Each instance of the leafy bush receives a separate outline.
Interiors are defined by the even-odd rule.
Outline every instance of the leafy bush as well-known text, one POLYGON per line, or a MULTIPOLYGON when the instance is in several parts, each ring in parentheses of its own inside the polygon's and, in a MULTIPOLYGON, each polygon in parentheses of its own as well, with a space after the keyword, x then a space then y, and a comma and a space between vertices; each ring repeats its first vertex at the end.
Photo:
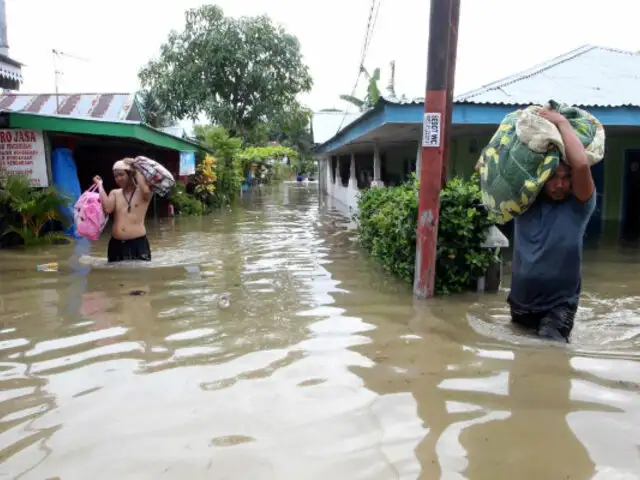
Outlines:
POLYGON ((386 188, 372 188, 362 192, 359 201, 358 226, 360 243, 371 255, 381 263, 384 268, 408 282, 413 280, 415 258, 417 218, 417 189, 416 182, 412 181, 396 187, 386 188))
POLYGON ((26 247, 36 246, 44 244, 65 243, 69 241, 62 232, 45 232, 45 226, 50 222, 58 222, 66 226, 67 221, 61 213, 61 208, 67 203, 67 199, 51 187, 43 188, 32 188, 28 176, 18 175, 12 175, 5 178, 0 186, 0 204, 6 226, 1 234, 2 236, 13 234, 20 238, 21 243, 26 247))
POLYGON ((223 127, 207 126, 199 125, 195 127, 196 137, 205 145, 214 151, 216 157, 215 166, 215 191, 209 203, 213 206, 219 206, 228 205, 232 203, 238 198, 243 180, 243 165, 242 161, 239 157, 242 145, 241 139, 229 136, 229 133, 223 127))
MULTIPOLYGON (((469 181, 453 178, 441 192, 438 238, 436 257, 436 294, 458 293, 467 290, 492 262, 496 261, 495 252, 481 247, 489 228, 493 223, 482 205, 479 184, 475 176, 469 181)), ((373 188, 362 192, 359 202, 358 227, 361 245, 387 270, 408 282, 412 282, 414 277, 419 185, 415 179, 399 186, 390 188, 373 188)))
POLYGON ((173 188, 169 198, 174 207, 176 215, 183 216, 199 216, 205 214, 205 206, 201 201, 187 193, 184 185, 178 182, 173 186, 173 188))
POLYGON ((213 197, 215 192, 216 172, 216 160, 211 154, 206 154, 200 163, 197 165, 195 179, 195 190, 194 192, 197 198, 206 203, 210 202, 210 197, 213 197))
POLYGON ((239 154, 239 158, 243 164, 243 170, 245 174, 251 169, 253 169, 257 178, 261 178, 268 183, 281 181, 291 176, 292 166, 281 162, 285 157, 288 158, 290 163, 293 164, 298 160, 298 152, 290 148, 277 145, 273 146, 249 147, 243 150, 239 154), (262 167, 266 167, 264 177, 261 175, 262 167))

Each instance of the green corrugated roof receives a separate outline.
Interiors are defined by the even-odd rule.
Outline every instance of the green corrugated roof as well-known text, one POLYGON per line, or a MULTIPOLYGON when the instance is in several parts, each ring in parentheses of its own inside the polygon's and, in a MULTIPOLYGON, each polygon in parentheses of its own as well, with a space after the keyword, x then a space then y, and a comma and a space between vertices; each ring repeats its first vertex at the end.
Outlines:
POLYGON ((176 137, 139 122, 125 121, 108 121, 97 119, 89 119, 59 115, 47 115, 19 112, 6 112, 9 116, 9 127, 75 134, 83 134, 135 139, 155 146, 178 151, 192 152, 208 149, 197 143, 189 140, 176 137))

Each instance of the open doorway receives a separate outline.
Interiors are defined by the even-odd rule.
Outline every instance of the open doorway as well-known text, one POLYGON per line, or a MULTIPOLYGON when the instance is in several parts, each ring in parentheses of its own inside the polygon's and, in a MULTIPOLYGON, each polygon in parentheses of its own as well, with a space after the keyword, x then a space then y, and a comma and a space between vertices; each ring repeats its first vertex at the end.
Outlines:
POLYGON ((627 150, 625 156, 623 192, 622 220, 622 239, 628 241, 637 241, 640 237, 640 150, 627 150))
MULTIPOLYGON (((121 158, 142 155, 150 157, 163 165, 177 178, 179 166, 179 153, 175 151, 157 147, 140 142, 136 140, 78 134, 72 136, 51 132, 49 136, 52 151, 58 148, 72 148, 72 154, 76 165, 78 179, 83 192, 93 184, 93 176, 98 175, 104 179, 104 187, 108 191, 116 187, 112 170, 113 163, 121 158)), ((147 212, 148 217, 154 216, 165 217, 169 215, 169 200, 154 194, 151 205, 147 212)))

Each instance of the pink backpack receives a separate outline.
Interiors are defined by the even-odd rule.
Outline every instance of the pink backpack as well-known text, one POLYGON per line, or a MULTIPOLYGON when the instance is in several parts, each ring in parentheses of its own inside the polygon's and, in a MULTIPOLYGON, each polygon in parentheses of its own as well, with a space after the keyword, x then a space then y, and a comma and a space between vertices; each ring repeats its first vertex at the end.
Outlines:
POLYGON ((93 241, 98 240, 102 231, 106 225, 108 218, 103 209, 99 194, 96 192, 98 185, 94 185, 85 192, 79 198, 74 207, 74 218, 77 234, 82 237, 93 241))

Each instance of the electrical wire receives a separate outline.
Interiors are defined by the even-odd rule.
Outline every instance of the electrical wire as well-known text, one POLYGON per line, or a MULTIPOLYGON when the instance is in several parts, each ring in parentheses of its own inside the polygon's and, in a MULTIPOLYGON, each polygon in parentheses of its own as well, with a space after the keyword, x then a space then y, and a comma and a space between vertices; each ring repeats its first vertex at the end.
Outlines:
MULTIPOLYGON (((366 27, 365 35, 362 46, 359 65, 358 66, 358 73, 353 87, 350 96, 355 96, 359 80, 363 71, 364 63, 371 39, 377 18, 380 5, 380 0, 372 0, 366 27)), ((343 117, 336 133, 340 131, 342 128, 348 112, 345 110, 343 117)))

